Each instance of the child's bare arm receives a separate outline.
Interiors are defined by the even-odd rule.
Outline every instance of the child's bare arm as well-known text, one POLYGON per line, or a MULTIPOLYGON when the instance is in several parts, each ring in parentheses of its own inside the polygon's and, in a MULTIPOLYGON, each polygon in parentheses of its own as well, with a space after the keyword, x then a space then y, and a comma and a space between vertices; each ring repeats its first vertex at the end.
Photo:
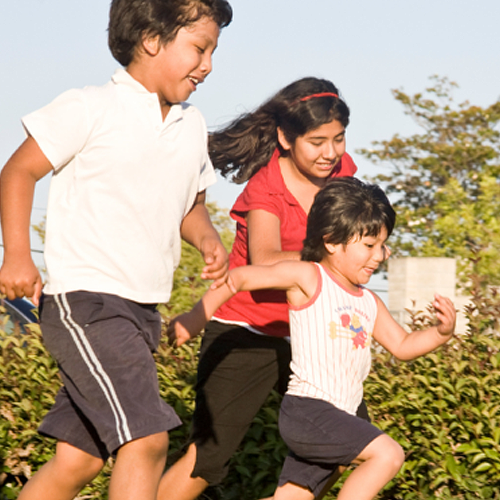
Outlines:
POLYGON ((11 299, 24 296, 31 297, 36 306, 41 293, 42 285, 41 277, 31 257, 29 230, 34 190, 36 182, 52 170, 52 166, 32 137, 28 137, 8 161, 1 173, 0 180, 0 208, 2 231, 4 247, 4 260, 0 272, 0 291, 11 299))
POLYGON ((236 268, 230 271, 229 276, 231 287, 226 283, 216 289, 209 289, 199 302, 189 312, 179 316, 170 323, 167 332, 170 342, 175 340, 178 346, 199 334, 206 323, 223 303, 227 301, 235 292, 268 289, 272 288, 286 290, 289 300, 297 306, 305 302, 314 295, 317 285, 317 273, 314 265, 306 262, 285 261, 272 266, 244 266, 236 268))
POLYGON ((392 317, 383 302, 377 297, 378 305, 378 309, 377 318, 374 330, 374 337, 378 342, 399 359, 404 360, 409 360, 427 353, 448 341, 452 336, 454 332, 456 319, 456 313, 455 308, 451 300, 436 294, 433 304, 438 322, 438 324, 425 330, 415 331, 408 334, 392 317))
POLYGON ((211 222, 205 203, 205 191, 199 193, 191 210, 184 219, 181 226, 181 234, 183 239, 199 250, 206 264, 201 275, 202 279, 215 280, 211 288, 216 288, 226 282, 228 270, 228 256, 217 232, 211 222))

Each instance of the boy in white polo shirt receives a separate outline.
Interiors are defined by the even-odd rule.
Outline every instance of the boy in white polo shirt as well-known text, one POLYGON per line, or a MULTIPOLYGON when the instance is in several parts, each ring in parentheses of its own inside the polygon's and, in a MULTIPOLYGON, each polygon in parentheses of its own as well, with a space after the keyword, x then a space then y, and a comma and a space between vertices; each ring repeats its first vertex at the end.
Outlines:
POLYGON ((107 85, 65 92, 49 105, 23 118, 28 137, 3 168, 0 180, 1 218, 5 250, 0 276, 0 291, 10 298, 26 295, 38 303, 42 287, 41 278, 30 256, 29 223, 35 182, 53 171, 48 205, 45 254, 48 278, 40 303, 41 324, 45 343, 59 365, 64 385, 39 431, 58 440, 56 454, 25 486, 18 499, 70 500, 98 474, 109 454, 117 455, 109 491, 109 499, 155 499, 158 483, 165 464, 169 430, 181 423, 175 413, 159 396, 156 370, 151 353, 159 342, 160 323, 155 304, 169 300, 173 272, 179 261, 181 236, 200 250, 206 263, 202 277, 215 280, 215 287, 227 278, 227 256, 204 205, 206 188, 216 180, 206 149, 206 126, 198 110, 184 102, 211 71, 211 56, 216 47, 220 29, 230 23, 233 11, 225 0, 112 0, 110 13, 109 44, 112 54, 127 70, 118 70, 107 85))

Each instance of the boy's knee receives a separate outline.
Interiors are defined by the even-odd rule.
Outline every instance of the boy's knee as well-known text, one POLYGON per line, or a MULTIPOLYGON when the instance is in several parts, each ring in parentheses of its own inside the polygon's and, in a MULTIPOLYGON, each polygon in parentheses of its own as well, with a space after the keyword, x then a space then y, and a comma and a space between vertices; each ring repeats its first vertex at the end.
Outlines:
POLYGON ((81 484, 86 484, 95 478, 104 466, 105 461, 102 459, 89 454, 66 443, 58 443, 55 455, 53 461, 55 467, 63 476, 74 478, 75 482, 81 484))
POLYGON ((118 456, 123 455, 126 453, 131 453, 137 456, 147 457, 150 460, 156 461, 157 460, 161 460, 165 458, 167 454, 169 442, 168 433, 164 432, 155 434, 136 439, 122 446, 118 451, 118 456))

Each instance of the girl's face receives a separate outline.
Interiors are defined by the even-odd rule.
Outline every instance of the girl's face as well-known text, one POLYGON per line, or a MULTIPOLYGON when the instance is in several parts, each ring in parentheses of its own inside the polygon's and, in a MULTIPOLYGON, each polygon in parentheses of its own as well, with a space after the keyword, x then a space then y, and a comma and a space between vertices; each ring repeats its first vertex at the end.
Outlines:
POLYGON ((345 152, 345 128, 339 121, 333 120, 299 137, 292 143, 288 143, 281 130, 278 127, 278 136, 280 144, 288 153, 288 157, 291 161, 292 165, 300 173, 314 182, 318 179, 325 179, 331 176, 333 170, 345 152))
POLYGON ((337 244, 325 243, 327 253, 322 262, 334 275, 341 284, 348 290, 357 291, 358 285, 366 284, 380 264, 388 257, 385 243, 388 236, 386 228, 384 226, 378 236, 355 236, 347 245, 341 244, 337 244))

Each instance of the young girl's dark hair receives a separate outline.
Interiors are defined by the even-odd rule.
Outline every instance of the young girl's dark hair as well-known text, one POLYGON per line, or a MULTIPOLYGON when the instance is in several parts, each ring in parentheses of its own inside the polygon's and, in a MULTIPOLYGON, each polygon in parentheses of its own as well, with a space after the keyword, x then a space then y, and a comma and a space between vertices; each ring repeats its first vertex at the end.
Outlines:
POLYGON ((353 237, 372 236, 377 236, 385 226, 388 236, 393 232, 396 215, 387 197, 378 185, 364 183, 358 179, 350 177, 332 178, 316 195, 308 217, 306 236, 301 254, 301 260, 319 262, 325 255, 325 243, 340 244, 347 245, 353 237))
POLYGON ((227 0, 113 0, 111 4, 108 31, 108 44, 114 58, 124 66, 128 66, 133 59, 137 47, 145 35, 153 37, 159 35, 162 43, 166 44, 174 39, 180 29, 191 25, 203 17, 209 17, 221 28, 226 26, 232 21, 232 10, 227 0))
POLYGON ((345 128, 349 122, 349 108, 339 96, 338 90, 330 81, 312 77, 307 77, 291 83, 254 111, 238 118, 222 130, 209 134, 209 151, 213 165, 225 177, 232 173, 231 180, 237 183, 244 183, 262 167, 268 163, 275 149, 279 146, 277 128, 280 127, 289 143, 293 143, 296 138, 333 120, 338 120, 345 128))

